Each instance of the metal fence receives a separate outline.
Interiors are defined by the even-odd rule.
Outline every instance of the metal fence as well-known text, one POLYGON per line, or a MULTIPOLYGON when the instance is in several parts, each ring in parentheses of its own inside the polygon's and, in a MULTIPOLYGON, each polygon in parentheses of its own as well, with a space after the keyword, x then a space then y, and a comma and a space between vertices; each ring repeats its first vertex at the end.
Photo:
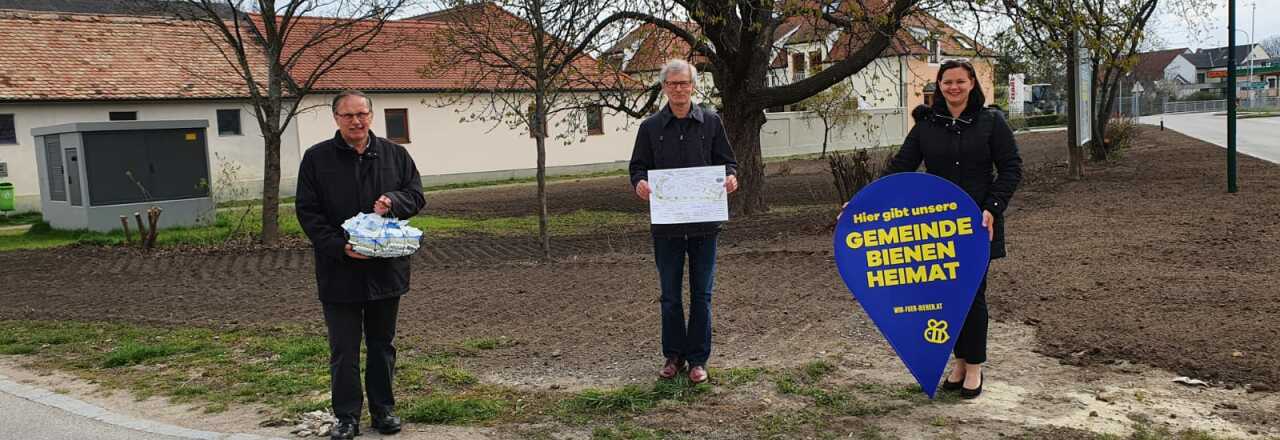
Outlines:
MULTIPOLYGON (((1206 101, 1184 101, 1164 102, 1163 107, 1164 113, 1183 113, 1206 112, 1223 112, 1227 110, 1226 100, 1210 100, 1206 101)), ((1271 109, 1280 108, 1280 97, 1256 97, 1253 99, 1240 99, 1238 102, 1238 108, 1243 110, 1256 109, 1271 109)))
POLYGON ((1226 110, 1226 100, 1210 100, 1206 101, 1184 101, 1166 102, 1163 106, 1164 113, 1184 113, 1207 112, 1218 112, 1226 110))

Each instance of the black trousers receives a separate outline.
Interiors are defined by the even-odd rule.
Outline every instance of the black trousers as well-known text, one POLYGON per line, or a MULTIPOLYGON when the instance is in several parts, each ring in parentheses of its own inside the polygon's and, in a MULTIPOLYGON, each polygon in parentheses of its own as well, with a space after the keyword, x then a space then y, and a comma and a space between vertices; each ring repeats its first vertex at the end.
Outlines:
POLYGON ((396 350, 393 344, 395 334, 399 297, 359 303, 323 303, 323 307, 330 349, 331 400, 335 415, 340 421, 359 421, 363 403, 360 376, 360 347, 362 336, 367 347, 367 363, 365 373, 365 383, 371 414, 385 414, 393 410, 395 403, 392 390, 396 356, 396 350))
POLYGON ((954 350, 956 358, 962 359, 971 364, 981 364, 987 360, 987 341, 989 316, 985 293, 987 286, 987 280, 984 276, 957 340, 954 350))

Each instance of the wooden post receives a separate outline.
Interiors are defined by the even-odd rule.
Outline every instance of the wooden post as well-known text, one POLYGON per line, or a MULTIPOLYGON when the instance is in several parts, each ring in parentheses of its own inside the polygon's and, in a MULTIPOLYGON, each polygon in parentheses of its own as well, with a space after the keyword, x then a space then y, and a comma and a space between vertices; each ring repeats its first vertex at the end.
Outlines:
POLYGON ((134 212, 133 215, 138 229, 139 235, 139 241, 141 246, 145 247, 148 234, 146 227, 139 212, 134 212))
POLYGON ((131 245, 131 234, 127 216, 122 214, 119 218, 122 225, 126 246, 131 245))
POLYGON ((158 208, 153 207, 153 208, 148 209, 149 227, 150 225, 149 235, 147 241, 147 249, 153 247, 158 233, 158 220, 160 216, 161 210, 158 208))

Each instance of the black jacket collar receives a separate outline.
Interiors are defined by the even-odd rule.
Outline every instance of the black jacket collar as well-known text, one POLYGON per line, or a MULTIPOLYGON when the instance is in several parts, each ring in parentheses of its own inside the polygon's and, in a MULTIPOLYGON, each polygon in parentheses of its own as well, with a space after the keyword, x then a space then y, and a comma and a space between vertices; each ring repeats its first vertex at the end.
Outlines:
MULTIPOLYGON (((334 146, 339 150, 349 152, 353 154, 356 154, 355 148, 348 144, 345 139, 341 135, 341 130, 335 130, 333 141, 334 146)), ((379 143, 379 139, 372 130, 368 131, 369 146, 366 148, 366 152, 373 151, 376 149, 376 145, 379 143)))
MULTIPOLYGON (((665 127, 671 120, 676 119, 676 117, 670 108, 669 102, 657 115, 660 120, 660 126, 665 127)), ((692 118, 699 123, 704 123, 704 112, 701 106, 696 103, 691 103, 690 110, 687 116, 692 118)))

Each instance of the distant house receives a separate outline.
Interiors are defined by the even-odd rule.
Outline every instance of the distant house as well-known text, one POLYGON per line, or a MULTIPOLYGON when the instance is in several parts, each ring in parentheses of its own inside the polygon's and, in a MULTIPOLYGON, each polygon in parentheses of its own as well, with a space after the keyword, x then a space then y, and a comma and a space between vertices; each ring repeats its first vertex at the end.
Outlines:
MULTIPOLYGON (((1228 47, 1204 49, 1183 56, 1195 66, 1196 74, 1194 89, 1206 91, 1221 92, 1225 86, 1225 80, 1227 76, 1228 53, 1228 47)), ((1269 81, 1267 92, 1270 96, 1275 96, 1276 88, 1273 80, 1266 80, 1265 77, 1275 77, 1274 72, 1270 67, 1271 56, 1266 51, 1261 44, 1235 46, 1234 52, 1239 72, 1237 76, 1245 76, 1244 80, 1249 80, 1247 77, 1250 66, 1252 65, 1255 77, 1251 81, 1269 81)), ((1244 92, 1237 92, 1237 96, 1242 98, 1248 95, 1244 92)))
MULTIPOLYGON (((1195 66, 1185 57, 1193 52, 1186 48, 1178 48, 1142 53, 1138 54, 1138 61, 1131 73, 1125 78, 1124 83, 1129 86, 1136 81, 1141 83, 1144 90, 1154 93, 1160 91, 1170 97, 1184 97, 1194 92, 1194 88, 1186 87, 1194 83, 1195 77, 1195 66)), ((1124 94, 1128 94, 1130 90, 1123 90, 1124 94)))
MULTIPOLYGON (((242 197, 259 198, 263 176, 263 141, 242 81, 197 23, 158 17, 9 10, 0 12, 0 52, 25 54, 23 61, 0 63, 0 172, 0 181, 15 183, 18 210, 39 210, 39 186, 31 128, 67 123, 127 120, 201 119, 209 121, 208 138, 214 194, 229 187, 241 188, 242 197)), ((407 146, 427 184, 532 175, 537 153, 527 130, 489 122, 459 122, 470 110, 456 98, 477 92, 461 75, 445 74, 424 77, 422 68, 433 61, 427 48, 447 25, 428 19, 388 22, 379 41, 410 40, 414 43, 389 52, 373 50, 353 54, 318 84, 314 93, 294 104, 306 109, 288 129, 281 146, 281 193, 292 196, 301 155, 309 146, 336 135, 328 104, 336 93, 351 88, 366 90, 374 104, 373 132, 407 146)), ((624 168, 634 142, 632 119, 595 106, 564 117, 580 117, 586 126, 585 141, 569 145, 549 140, 547 163, 550 174, 624 168)), ((528 94, 527 90, 511 89, 511 95, 528 94)), ((474 69, 478 66, 458 65, 456 70, 474 69)), ((588 56, 582 62, 593 66, 597 62, 588 56)))
MULTIPOLYGON (((0 64, 0 159, 9 174, 0 178, 14 184, 18 210, 39 210, 39 187, 32 128, 68 123, 125 120, 197 119, 210 121, 207 135, 215 181, 219 170, 234 162, 245 165, 235 177, 250 182, 261 182, 262 142, 244 86, 216 48, 209 44, 199 26, 162 18, 115 15, 92 15, 19 11, 0 11, 0 52, 24 55, 0 64)), ((281 154, 285 164, 298 163, 297 136, 291 136, 281 154)), ((286 166, 282 172, 287 187, 296 174, 296 166, 286 166)))

